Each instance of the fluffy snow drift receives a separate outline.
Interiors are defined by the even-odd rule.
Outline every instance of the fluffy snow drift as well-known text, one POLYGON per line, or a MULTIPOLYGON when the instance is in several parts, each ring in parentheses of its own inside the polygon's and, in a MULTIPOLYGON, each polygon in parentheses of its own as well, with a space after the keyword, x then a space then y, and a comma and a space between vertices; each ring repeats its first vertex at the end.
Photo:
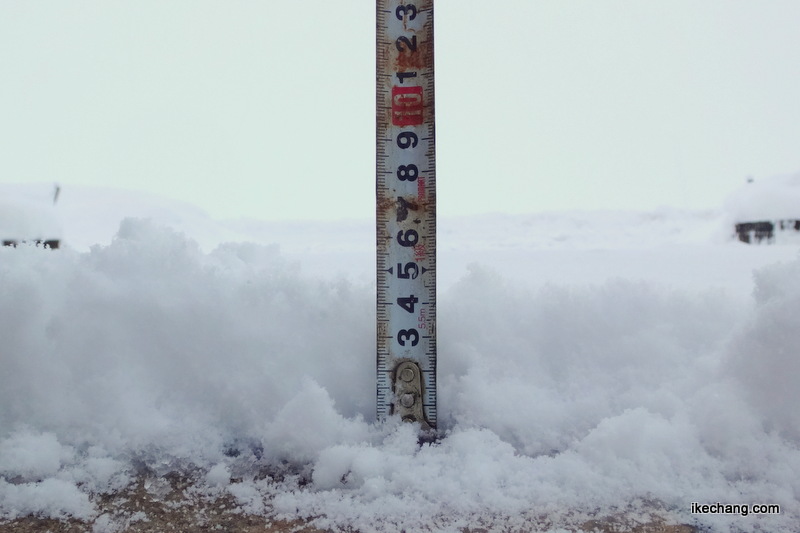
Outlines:
MULTIPOLYGON (((201 472, 198 490, 230 492, 247 512, 316 518, 317 526, 368 531, 425 530, 449 531, 486 522, 521 528, 530 516, 549 515, 554 529, 577 516, 654 501, 685 523, 707 525, 721 531, 792 530, 800 520, 800 327, 800 260, 792 246, 746 246, 731 239, 722 213, 689 213, 666 209, 653 213, 574 213, 446 219, 440 222, 439 395, 443 439, 419 447, 414 426, 374 422, 374 293, 371 222, 307 223, 218 222, 187 215, 203 221, 177 232, 175 220, 124 218, 110 241, 83 247, 66 216, 64 249, 53 251, 28 245, 0 250, 0 519, 27 515, 93 518, 93 494, 118 490, 143 470, 158 475, 176 469, 201 472), (690 513, 691 503, 780 504, 780 515, 699 515, 690 513), (279 481, 258 475, 265 470, 285 472, 279 481)), ((98 227, 109 223, 106 215, 95 218, 98 227)))

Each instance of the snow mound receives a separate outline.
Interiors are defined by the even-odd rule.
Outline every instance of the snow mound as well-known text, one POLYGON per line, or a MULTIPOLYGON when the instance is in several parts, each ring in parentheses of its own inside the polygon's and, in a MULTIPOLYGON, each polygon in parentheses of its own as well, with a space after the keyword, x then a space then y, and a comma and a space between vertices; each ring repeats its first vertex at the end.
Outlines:
MULTIPOLYGON (((726 290, 678 287, 645 279, 608 279, 598 283, 539 283, 531 261, 529 284, 477 263, 441 294, 439 309, 441 442, 418 446, 414 427, 374 421, 374 282, 305 275, 273 245, 227 242, 206 253, 195 240, 151 220, 125 219, 110 244, 53 252, 32 246, 0 250, 0 351, 4 367, 0 380, 0 519, 24 515, 91 517, 95 511, 88 495, 119 490, 137 473, 159 476, 174 469, 203 472, 199 483, 212 493, 227 491, 249 512, 313 518, 318 527, 385 531, 434 529, 444 531, 499 520, 513 528, 542 513, 566 523, 632 501, 656 501, 685 521, 709 525, 721 531, 789 530, 800 518, 800 420, 796 412, 799 371, 792 356, 799 340, 790 320, 800 312, 800 260, 758 271, 753 304, 726 290), (688 514, 690 502, 779 503, 783 514, 747 517, 688 514), (285 473, 265 478, 264 471, 285 473)), ((718 254, 752 249, 731 244, 718 254)))

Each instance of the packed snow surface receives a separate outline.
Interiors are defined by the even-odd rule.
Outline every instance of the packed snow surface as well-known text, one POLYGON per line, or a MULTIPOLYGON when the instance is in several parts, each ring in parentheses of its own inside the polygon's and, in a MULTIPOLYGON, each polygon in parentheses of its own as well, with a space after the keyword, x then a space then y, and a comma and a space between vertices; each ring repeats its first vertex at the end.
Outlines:
MULTIPOLYGON (((28 515, 93 518, 92 494, 120 489, 143 470, 157 475, 175 469, 200 471, 201 490, 231 493, 247 512, 316 518, 317 526, 375 531, 421 530, 452 531, 484 523, 523 528, 530 516, 549 516, 555 529, 572 515, 608 512, 640 502, 655 502, 682 521, 725 531, 793 531, 800 522, 800 326, 800 263, 795 246, 748 246, 735 241, 725 212, 587 212, 445 218, 439 221, 439 399, 442 440, 419 446, 414 426, 375 422, 374 230, 371 221, 308 222, 214 221, 190 206, 120 191, 65 188, 58 207, 64 231, 63 249, 54 251, 27 245, 0 249, 0 519, 28 515), (690 503, 780 504, 781 515, 692 515, 690 503), (257 474, 265 471, 286 473, 275 481, 257 474)), ((17 194, 21 188, 6 186, 0 193, 17 194)))

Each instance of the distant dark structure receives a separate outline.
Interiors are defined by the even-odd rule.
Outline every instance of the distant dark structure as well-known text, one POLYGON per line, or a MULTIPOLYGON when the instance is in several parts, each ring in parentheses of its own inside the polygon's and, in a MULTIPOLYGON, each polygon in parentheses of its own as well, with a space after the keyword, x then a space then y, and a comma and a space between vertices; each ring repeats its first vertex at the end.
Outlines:
POLYGON ((761 221, 737 223, 735 226, 739 241, 750 244, 759 244, 763 241, 770 243, 774 242, 776 227, 780 231, 792 231, 800 232, 800 219, 786 219, 775 221, 761 221))
MULTIPOLYGON (((44 207, 41 202, 31 201, 19 202, 11 198, 8 203, 4 202, 0 208, 10 210, 2 218, 5 227, 0 228, 4 238, 0 239, 2 246, 15 248, 19 245, 29 243, 41 247, 53 250, 60 249, 60 239, 47 237, 54 237, 60 233, 59 225, 53 218, 52 207, 44 207)), ((62 188, 55 183, 52 200, 54 206, 57 202, 62 188)))
MULTIPOLYGON (((36 245, 40 245, 50 249, 58 249, 60 245, 60 241, 51 239, 52 240, 38 240, 33 241, 36 245)), ((16 240, 7 239, 2 241, 3 246, 16 247, 20 243, 16 240)), ((26 241, 24 240, 20 242, 26 243, 32 241, 26 241)))

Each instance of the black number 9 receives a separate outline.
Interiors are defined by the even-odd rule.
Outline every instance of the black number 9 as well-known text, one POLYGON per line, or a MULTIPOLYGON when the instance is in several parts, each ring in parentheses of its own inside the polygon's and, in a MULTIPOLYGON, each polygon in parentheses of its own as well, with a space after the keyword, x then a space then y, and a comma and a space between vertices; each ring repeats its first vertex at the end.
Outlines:
POLYGON ((407 149, 410 147, 416 147, 418 143, 418 137, 415 133, 411 132, 402 132, 398 134, 396 142, 397 146, 402 149, 407 149))

